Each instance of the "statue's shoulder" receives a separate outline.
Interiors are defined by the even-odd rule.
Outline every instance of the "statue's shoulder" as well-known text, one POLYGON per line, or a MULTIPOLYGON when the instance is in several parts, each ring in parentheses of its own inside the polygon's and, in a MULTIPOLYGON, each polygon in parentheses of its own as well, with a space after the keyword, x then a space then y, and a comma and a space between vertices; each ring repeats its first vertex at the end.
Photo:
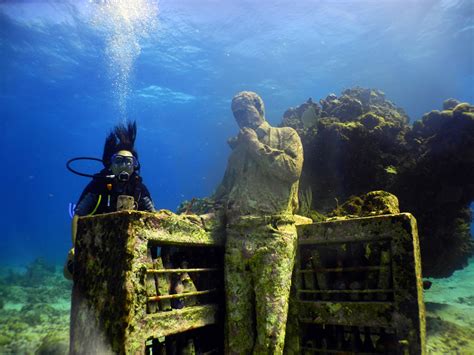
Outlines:
POLYGON ((296 130, 290 127, 274 127, 279 130, 280 130, 280 134, 285 136, 289 138, 299 139, 299 136, 296 130))
POLYGON ((284 134, 292 135, 293 134, 297 134, 296 130, 290 127, 280 127, 270 126, 270 128, 284 134))

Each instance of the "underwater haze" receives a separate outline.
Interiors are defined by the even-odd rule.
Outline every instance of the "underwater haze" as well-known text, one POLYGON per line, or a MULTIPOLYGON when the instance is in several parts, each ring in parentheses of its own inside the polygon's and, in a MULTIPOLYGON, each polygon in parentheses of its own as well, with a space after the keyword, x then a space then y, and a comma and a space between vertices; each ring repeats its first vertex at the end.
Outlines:
MULTIPOLYGON (((126 119, 136 120, 138 125, 137 147, 142 165, 142 174, 157 207, 174 210, 182 200, 210 195, 222 177, 229 151, 225 140, 238 130, 230 110, 230 99, 240 90, 257 91, 265 101, 268 121, 278 125, 286 108, 299 105, 310 97, 316 100, 355 86, 381 89, 397 105, 405 109, 412 120, 418 120, 425 112, 441 108, 443 100, 451 97, 468 102, 474 102, 473 38, 474 34, 472 1, 218 1, 135 1, 85 1, 81 2, 3 1, 0 5, 1 59, 1 135, 4 194, 1 218, 2 231, 0 259, 3 263, 21 263, 40 255, 60 261, 70 245, 68 204, 77 200, 88 179, 70 174, 65 168, 65 161, 76 156, 101 157, 105 136, 114 125, 126 119)), ((100 166, 76 166, 94 173, 100 166)))
MULTIPOLYGON (((4 187, 0 211, 0 265, 4 268, 24 267, 41 257, 52 265, 61 265, 71 245, 69 203, 76 203, 89 179, 71 174, 64 166, 69 159, 82 156, 101 158, 105 136, 116 124, 136 119, 138 130, 136 146, 142 167, 141 173, 157 208, 175 211, 182 201, 211 195, 222 178, 230 151, 226 140, 238 132, 230 107, 232 97, 241 90, 256 91, 264 100, 268 122, 279 125, 286 109, 300 105, 311 97, 316 102, 334 92, 339 96, 344 89, 356 87, 379 89, 397 106, 403 108, 413 123, 432 110, 442 110, 443 101, 449 98, 474 104, 474 4, 472 0, 304 0, 300 1, 202 0, 18 1, 0 0, 0 154, 2 165, 1 180, 4 187)), ((454 274, 462 277, 465 295, 473 305, 474 290, 472 265, 454 274)), ((99 172, 100 164, 76 162, 76 169, 90 173, 99 172)), ((439 302, 447 302, 443 292, 454 284, 450 278, 446 287, 438 283, 439 302)))

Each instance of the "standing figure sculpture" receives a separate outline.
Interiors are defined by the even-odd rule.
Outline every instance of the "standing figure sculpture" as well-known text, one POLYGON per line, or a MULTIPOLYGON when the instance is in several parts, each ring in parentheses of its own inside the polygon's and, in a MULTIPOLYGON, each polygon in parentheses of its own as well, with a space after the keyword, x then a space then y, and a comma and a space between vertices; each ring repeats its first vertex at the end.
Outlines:
POLYGON ((280 128, 273 127, 265 120, 263 100, 255 92, 240 92, 232 99, 232 110, 240 131, 237 137, 229 140, 229 144, 233 150, 229 158, 225 175, 214 196, 214 200, 223 204, 226 223, 225 280, 226 296, 226 324, 227 328, 226 353, 235 354, 281 354, 283 350, 288 309, 288 304, 297 238, 293 215, 298 205, 298 187, 303 161, 303 152, 300 138, 294 129, 286 127, 280 128))

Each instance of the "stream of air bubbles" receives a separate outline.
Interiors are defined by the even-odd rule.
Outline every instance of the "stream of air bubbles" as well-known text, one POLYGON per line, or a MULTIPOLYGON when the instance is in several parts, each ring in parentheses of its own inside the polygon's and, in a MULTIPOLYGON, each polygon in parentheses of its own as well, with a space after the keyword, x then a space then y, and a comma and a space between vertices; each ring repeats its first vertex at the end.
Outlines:
POLYGON ((116 99, 119 112, 123 121, 127 118, 127 102, 131 91, 130 82, 134 64, 141 52, 141 44, 143 40, 150 36, 157 27, 158 5, 158 0, 97 0, 93 2, 94 12, 92 21, 94 25, 104 31, 105 40, 106 46, 105 51, 108 73, 111 80, 113 94, 116 99))

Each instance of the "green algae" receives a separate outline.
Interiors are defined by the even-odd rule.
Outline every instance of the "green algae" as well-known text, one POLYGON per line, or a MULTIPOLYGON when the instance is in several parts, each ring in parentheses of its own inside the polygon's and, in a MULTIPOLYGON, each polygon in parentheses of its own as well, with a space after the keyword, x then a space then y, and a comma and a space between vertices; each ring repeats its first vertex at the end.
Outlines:
POLYGON ((0 297, 5 301, 5 307, 0 310, 0 353, 25 353, 32 354, 38 351, 46 335, 55 334, 55 339, 62 344, 61 350, 67 349, 63 352, 57 351, 56 354, 66 354, 69 341, 69 311, 71 283, 63 279, 62 270, 46 263, 44 259, 36 259, 26 267, 24 272, 11 271, 4 276, 0 278, 0 297))
POLYGON ((85 353, 99 350, 103 352, 126 353, 142 352, 149 337, 158 334, 162 336, 214 323, 217 310, 209 306, 199 306, 166 312, 152 313, 147 301, 151 291, 146 270, 151 267, 149 249, 150 243, 155 245, 216 246, 223 244, 222 236, 206 231, 197 216, 189 215, 176 215, 168 211, 163 210, 156 213, 137 212, 120 212, 79 219, 76 246, 76 264, 71 316, 71 353, 85 353))
POLYGON ((228 230, 225 259, 227 335, 226 345, 229 352, 234 353, 247 353, 253 349, 257 353, 268 353, 281 354, 283 350, 291 280, 296 242, 296 230, 294 224, 280 223, 275 219, 275 225, 258 222, 232 225, 228 230))
MULTIPOLYGON (((220 322, 223 310, 219 304, 198 305, 168 312, 147 313, 147 293, 146 270, 150 265, 147 234, 151 236, 153 242, 158 242, 161 235, 166 243, 171 243, 171 236, 176 235, 176 245, 189 243, 189 237, 178 231, 180 222, 186 231, 194 230, 196 224, 186 219, 181 219, 166 213, 172 219, 171 223, 163 223, 164 216, 138 212, 131 212, 80 219, 77 248, 79 267, 73 295, 72 326, 80 330, 80 334, 73 330, 71 352, 76 353, 99 349, 103 352, 128 353, 142 352, 147 340, 152 337, 163 337, 220 322), (93 263, 87 264, 86 259, 91 259, 93 263), (106 272, 113 265, 114 271, 106 272), (111 244, 115 247, 107 249, 111 244)), ((423 345, 424 327, 423 302, 421 296, 421 266, 419 262, 419 247, 416 236, 416 223, 409 213, 330 221, 298 227, 300 246, 322 243, 343 243, 349 240, 359 242, 391 237, 391 256, 373 250, 362 250, 364 254, 380 254, 382 264, 391 264, 395 293, 393 301, 373 302, 298 302, 296 289, 291 291, 287 332, 279 335, 286 338, 288 353, 298 353, 298 321, 348 325, 355 324, 395 328, 403 339, 409 339, 410 346, 423 345)), ((283 257, 279 251, 266 261, 257 263, 262 269, 257 273, 261 275, 272 273, 280 267, 288 271, 293 265, 284 264, 292 258, 283 257)), ((275 292, 288 292, 285 287, 276 285, 262 276, 256 289, 279 289, 275 292)), ((220 245, 209 234, 196 233, 195 245, 220 245)), ((247 348, 248 338, 236 336, 235 340, 241 348, 247 348)), ((272 313, 268 319, 276 324, 284 320, 278 313, 272 313)), ((248 318, 237 311, 236 319, 241 323, 248 318)), ((287 248, 289 243, 277 244, 277 250, 287 248)), ((243 226, 242 232, 253 227, 251 222, 243 226)), ((237 281, 231 283, 231 287, 240 287, 237 281)), ((268 299, 256 305, 261 308, 268 299)), ((293 275, 293 285, 298 285, 293 275)), ((388 283, 378 287, 388 288, 388 283)), ((313 253, 313 260, 319 257, 313 253)), ((237 264, 226 261, 231 266, 237 264)))
MULTIPOLYGON (((390 253, 379 250, 378 265, 389 267, 390 273, 379 276, 378 289, 386 289, 393 288, 393 299, 385 297, 367 302, 340 302, 324 297, 319 301, 307 301, 299 299, 296 292, 292 292, 291 304, 298 304, 291 307, 293 316, 297 315, 300 324, 294 322, 288 322, 289 332, 294 337, 300 336, 298 331, 290 327, 302 327, 308 323, 379 327, 395 329, 399 339, 404 341, 413 353, 424 353, 426 332, 421 273, 421 266, 416 221, 410 214, 391 214, 382 216, 335 220, 311 225, 299 226, 299 250, 314 245, 330 245, 334 248, 339 245, 349 242, 354 243, 372 243, 376 241, 390 241, 390 253)), ((287 353, 298 353, 297 341, 287 335, 288 348, 287 353)), ((362 253, 371 256, 375 251, 371 248, 362 250, 362 253)), ((298 278, 294 276, 294 287, 298 288, 302 286, 298 278)), ((299 253, 297 261, 297 271, 301 262, 299 253)), ((318 255, 312 252, 313 260, 319 259, 318 255)), ((326 284, 317 282, 325 290, 326 284)), ((320 267, 320 262, 315 263, 320 267)))
POLYGON ((385 170, 388 174, 392 174, 396 175, 398 173, 396 167, 395 167, 391 165, 390 165, 386 167, 385 166, 385 170))
POLYGON ((372 191, 368 193, 360 196, 352 196, 345 202, 330 213, 328 217, 340 217, 344 218, 351 217, 359 217, 375 215, 392 214, 396 214, 400 212, 398 198, 394 195, 385 191, 372 191))
MULTIPOLYGON (((382 91, 357 87, 343 91, 339 97, 332 93, 311 106, 318 114, 317 123, 309 129, 304 127, 301 117, 308 107, 308 103, 286 110, 281 125, 292 127, 298 131, 304 146, 305 164, 303 169, 301 187, 303 191, 310 187, 315 197, 309 209, 326 214, 338 207, 338 201, 344 201, 353 196, 359 196, 373 190, 386 190, 397 196, 403 209, 414 214, 419 222, 421 248, 425 275, 435 277, 448 277, 456 270, 463 268, 474 251, 474 246, 470 233, 464 232, 463 225, 470 222, 469 206, 474 197, 472 188, 474 161, 471 152, 474 145, 474 108, 472 104, 452 99, 445 100, 441 110, 434 110, 425 114, 419 121, 415 118, 411 126, 405 112, 387 99, 382 91), (452 171, 463 171, 463 174, 453 174, 452 171)), ((358 215, 352 211, 347 214, 358 215)))

